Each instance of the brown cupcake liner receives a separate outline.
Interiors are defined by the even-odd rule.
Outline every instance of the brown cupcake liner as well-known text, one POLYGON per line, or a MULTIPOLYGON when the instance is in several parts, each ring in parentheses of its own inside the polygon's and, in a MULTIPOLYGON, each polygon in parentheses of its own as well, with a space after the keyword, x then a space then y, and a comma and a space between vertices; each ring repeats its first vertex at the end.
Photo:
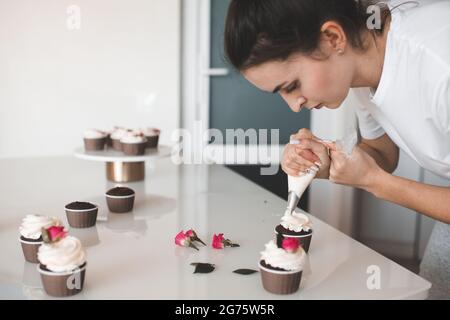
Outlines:
POLYGON ((291 294, 297 292, 300 286, 302 274, 302 270, 296 271, 281 271, 271 270, 262 266, 260 261, 259 265, 261 276, 263 286, 265 290, 271 293, 283 295, 286 294, 291 294))
POLYGON ((122 151, 122 142, 121 144, 120 139, 111 139, 112 148, 117 151, 122 151))
POLYGON ((276 239, 276 243, 278 247, 281 247, 282 242, 284 238, 296 238, 299 242, 300 246, 303 248, 306 253, 308 253, 310 246, 312 238, 313 233, 311 229, 311 233, 304 235, 292 235, 282 234, 278 233, 275 229, 276 239))
POLYGON ((68 222, 71 227, 78 228, 86 228, 93 227, 96 223, 97 216, 98 212, 98 207, 94 207, 96 208, 81 210, 74 210, 65 208, 66 215, 68 222))
POLYGON ((135 198, 135 194, 127 196, 111 196, 106 194, 106 199, 108 207, 111 212, 118 213, 126 213, 132 211, 133 209, 135 198))
POLYGON ((111 134, 108 134, 106 138, 106 145, 109 149, 110 148, 114 145, 113 144, 111 137, 111 134))
POLYGON ((136 155, 142 155, 145 153, 146 145, 147 142, 144 142, 140 143, 121 143, 122 145, 122 151, 123 151, 125 155, 135 156, 136 155))
POLYGON ((31 263, 39 263, 39 261, 37 257, 38 250, 41 245, 44 241, 38 242, 28 242, 25 240, 20 239, 21 245, 25 260, 31 263))
POLYGON ((81 292, 84 286, 85 277, 86 269, 86 263, 79 268, 70 272, 61 272, 63 273, 49 271, 45 270, 40 263, 37 268, 41 276, 42 283, 45 291, 48 295, 56 297, 63 297, 72 296, 81 292))
POLYGON ((146 144, 146 148, 156 148, 158 146, 159 136, 160 135, 155 135, 153 136, 146 136, 147 142, 146 144))
POLYGON ((85 148, 87 151, 94 151, 103 150, 105 146, 106 142, 106 137, 102 138, 96 139, 90 139, 84 138, 84 142, 85 148))

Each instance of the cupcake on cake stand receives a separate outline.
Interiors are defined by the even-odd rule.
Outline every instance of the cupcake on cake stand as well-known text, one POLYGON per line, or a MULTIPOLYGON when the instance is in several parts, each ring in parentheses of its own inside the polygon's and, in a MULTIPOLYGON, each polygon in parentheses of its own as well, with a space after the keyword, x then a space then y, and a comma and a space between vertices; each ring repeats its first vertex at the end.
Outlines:
POLYGON ((161 158, 170 156, 171 151, 170 146, 160 145, 156 148, 149 148, 145 150, 144 154, 140 155, 126 155, 122 152, 109 147, 103 150, 91 151, 86 150, 85 147, 75 148, 74 155, 78 158, 91 161, 106 162, 106 176, 108 180, 119 183, 141 181, 145 179, 145 162, 154 160, 161 158))

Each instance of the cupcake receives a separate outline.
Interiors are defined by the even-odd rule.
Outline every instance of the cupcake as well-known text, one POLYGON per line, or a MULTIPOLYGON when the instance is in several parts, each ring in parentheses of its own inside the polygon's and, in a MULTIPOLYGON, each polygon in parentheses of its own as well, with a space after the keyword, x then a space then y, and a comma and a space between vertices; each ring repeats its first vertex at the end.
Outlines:
POLYGON ((98 206, 94 204, 87 202, 73 202, 65 206, 65 210, 68 222, 71 227, 78 228, 87 228, 91 227, 95 225, 98 211, 98 206))
POLYGON ((92 151, 103 150, 105 146, 107 138, 107 133, 94 129, 89 129, 84 132, 84 141, 85 149, 88 151, 92 151))
POLYGON ((306 261, 306 254, 299 244, 298 240, 295 238, 287 238, 282 241, 281 247, 277 246, 274 240, 272 240, 265 245, 265 250, 261 254, 261 258, 259 265, 263 287, 269 292, 276 294, 288 294, 295 293, 299 288, 302 276, 303 267, 306 261))
POLYGON ((39 248, 43 242, 42 235, 42 228, 48 228, 48 227, 61 225, 60 221, 54 217, 48 217, 40 215, 36 215, 30 214, 25 217, 22 221, 20 228, 19 226, 20 236, 20 240, 25 260, 32 263, 38 263, 37 254, 39 248))
POLYGON ((123 151, 125 155, 135 156, 138 155, 143 155, 145 152, 147 140, 143 134, 141 133, 137 133, 134 132, 126 134, 124 137, 121 138, 120 142, 122 147, 122 151, 123 151))
POLYGON ((107 131, 106 132, 106 144, 107 148, 112 148, 112 141, 111 136, 113 132, 113 130, 109 130, 107 131))
POLYGON ((124 213, 132 211, 134 203, 135 197, 135 193, 132 189, 125 187, 115 187, 106 192, 106 198, 108 207, 111 212, 118 213, 124 213))
POLYGON ((160 130, 156 128, 145 128, 147 129, 143 129, 142 132, 146 138, 147 140, 146 148, 157 148, 160 134, 160 130))
POLYGON ((67 235, 67 232, 61 227, 51 227, 43 231, 44 242, 39 249, 38 254, 39 263, 38 270, 40 274, 44 289, 49 296, 61 297, 72 296, 82 291, 84 283, 86 270, 86 256, 79 239, 67 235))
POLYGON ((110 133, 111 144, 113 148, 114 149, 118 151, 122 151, 122 145, 120 141, 126 134, 131 132, 131 130, 121 127, 115 127, 111 134, 110 133))
POLYGON ((313 233, 312 224, 308 216, 302 213, 293 211, 292 214, 290 212, 286 212, 282 219, 281 223, 275 228, 276 237, 278 246, 281 246, 281 243, 284 238, 297 238, 300 244, 304 249, 308 253, 313 233))

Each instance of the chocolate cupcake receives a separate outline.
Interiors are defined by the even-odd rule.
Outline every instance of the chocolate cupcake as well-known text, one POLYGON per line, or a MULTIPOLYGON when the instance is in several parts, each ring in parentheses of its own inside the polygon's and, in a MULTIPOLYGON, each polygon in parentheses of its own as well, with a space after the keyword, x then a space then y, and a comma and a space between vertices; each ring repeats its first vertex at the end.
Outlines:
POLYGON ((106 192, 105 197, 106 195, 107 204, 110 211, 116 213, 124 213, 132 211, 133 209, 135 197, 135 193, 132 189, 125 187, 115 187, 106 192))
POLYGON ((273 240, 266 244, 265 249, 261 254, 261 258, 259 265, 263 287, 269 292, 276 294, 291 294, 298 291, 301 281, 303 268, 306 260, 306 254, 296 239, 293 238, 284 240, 281 247, 277 246, 274 240, 273 240))
POLYGON ((42 235, 42 228, 61 225, 60 221, 54 217, 48 217, 40 215, 34 215, 30 214, 25 217, 22 221, 20 228, 19 226, 20 236, 20 240, 25 260, 32 263, 38 263, 37 254, 39 248, 43 242, 42 235))
POLYGON ((95 225, 98 212, 98 206, 94 204, 87 202, 73 202, 65 206, 65 210, 68 222, 71 227, 78 228, 87 228, 92 227, 95 225))
POLYGON ((281 243, 284 238, 296 238, 305 251, 308 254, 310 246, 313 232, 312 228, 312 224, 308 216, 302 213, 293 211, 292 214, 287 211, 282 218, 282 222, 275 228, 275 232, 278 246, 281 246, 281 243))
POLYGON ((160 134, 160 129, 154 128, 145 128, 147 129, 143 129, 142 132, 147 140, 146 148, 157 148, 160 134))
POLYGON ((107 131, 106 134, 107 135, 106 138, 106 147, 108 148, 112 148, 112 141, 111 136, 113 131, 107 131))
POLYGON ((125 135, 132 132, 131 130, 121 127, 115 127, 113 131, 112 131, 110 135, 111 143, 113 149, 118 151, 122 151, 122 145, 120 141, 125 135))
POLYGON ((99 130, 93 129, 89 129, 84 132, 84 140, 85 150, 90 151, 94 151, 103 150, 105 147, 107 139, 107 133, 104 132, 99 130))
POLYGON ((126 134, 120 141, 122 149, 125 155, 134 156, 139 155, 143 155, 145 152, 147 140, 143 134, 141 133, 136 133, 132 133, 126 134))
POLYGON ((38 257, 39 261, 38 270, 40 274, 45 292, 49 295, 56 297, 65 297, 74 295, 82 291, 84 285, 87 262, 86 261, 86 256, 79 239, 71 236, 67 236, 66 232, 62 230, 49 230, 47 238, 44 244, 39 248, 38 257))

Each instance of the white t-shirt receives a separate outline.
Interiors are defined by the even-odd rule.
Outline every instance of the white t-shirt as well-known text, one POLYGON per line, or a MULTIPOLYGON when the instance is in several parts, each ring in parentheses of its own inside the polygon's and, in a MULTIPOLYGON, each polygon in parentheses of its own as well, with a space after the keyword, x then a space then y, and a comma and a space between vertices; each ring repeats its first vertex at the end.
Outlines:
POLYGON ((418 1, 420 5, 406 4, 392 11, 391 27, 388 33, 384 65, 379 85, 375 93, 368 88, 352 89, 360 103, 356 108, 362 137, 366 139, 375 139, 386 133, 405 152, 414 159, 424 168, 446 178, 450 178, 450 0, 441 1, 418 1))

